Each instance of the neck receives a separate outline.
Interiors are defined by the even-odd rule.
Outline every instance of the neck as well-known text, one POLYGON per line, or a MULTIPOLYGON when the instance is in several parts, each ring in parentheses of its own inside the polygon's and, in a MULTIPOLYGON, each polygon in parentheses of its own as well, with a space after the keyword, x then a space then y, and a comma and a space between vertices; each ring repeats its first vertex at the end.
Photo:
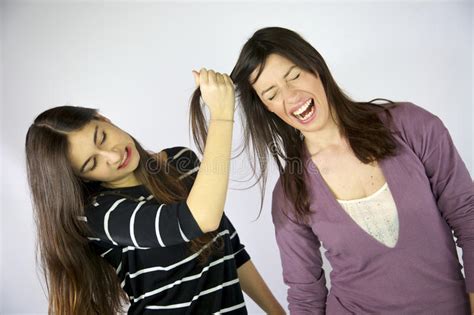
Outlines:
POLYGON ((102 182, 101 185, 107 188, 113 188, 111 189, 117 188, 121 188, 137 186, 143 184, 135 177, 134 173, 133 175, 111 182, 102 182))
POLYGON ((312 155, 322 151, 329 147, 342 145, 347 142, 345 138, 342 134, 340 129, 332 119, 322 130, 308 132, 303 132, 305 144, 309 151, 312 155))

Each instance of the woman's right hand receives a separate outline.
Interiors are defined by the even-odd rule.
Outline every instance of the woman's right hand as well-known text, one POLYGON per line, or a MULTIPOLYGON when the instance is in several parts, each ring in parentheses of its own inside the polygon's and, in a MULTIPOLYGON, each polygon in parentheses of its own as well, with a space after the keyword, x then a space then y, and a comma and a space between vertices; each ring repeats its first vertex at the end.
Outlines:
POLYGON ((193 71, 196 84, 200 88, 201 96, 210 111, 210 120, 201 164, 193 185, 186 201, 192 215, 203 232, 215 231, 219 227, 222 217, 226 200, 230 168, 234 110, 234 89, 233 84, 229 76, 202 68, 199 72, 193 71))
POLYGON ((223 74, 203 68, 198 72, 193 69, 193 74, 197 88, 200 87, 201 95, 203 100, 208 107, 211 115, 211 119, 226 120, 233 120, 234 115, 235 101, 234 85, 231 79, 227 74, 223 74))

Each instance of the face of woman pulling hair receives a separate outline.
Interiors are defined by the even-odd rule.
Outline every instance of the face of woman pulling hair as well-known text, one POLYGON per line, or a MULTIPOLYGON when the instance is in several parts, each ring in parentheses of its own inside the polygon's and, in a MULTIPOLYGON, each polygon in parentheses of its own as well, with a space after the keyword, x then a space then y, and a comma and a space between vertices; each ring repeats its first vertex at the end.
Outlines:
POLYGON ((134 142, 130 135, 114 125, 107 119, 103 117, 99 117, 99 119, 94 119, 79 130, 68 133, 69 150, 68 156, 74 171, 79 177, 85 180, 102 182, 103 186, 113 188, 134 186, 140 184, 133 173, 138 166, 140 158, 134 142))
POLYGON ((305 135, 312 132, 316 132, 335 125, 335 123, 330 113, 326 94, 319 76, 305 70, 298 66, 288 59, 277 54, 272 54, 267 57, 263 70, 257 80, 255 81, 259 68, 255 69, 250 78, 250 82, 253 82, 252 86, 260 99, 267 109, 275 114, 286 123, 299 130, 305 135))

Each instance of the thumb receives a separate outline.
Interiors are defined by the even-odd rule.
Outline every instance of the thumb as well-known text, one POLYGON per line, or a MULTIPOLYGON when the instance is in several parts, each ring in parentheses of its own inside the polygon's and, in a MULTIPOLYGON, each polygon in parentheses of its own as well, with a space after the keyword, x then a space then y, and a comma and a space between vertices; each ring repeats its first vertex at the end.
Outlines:
POLYGON ((200 73, 194 70, 192 70, 192 72, 196 86, 197 87, 201 86, 200 85, 200 73))

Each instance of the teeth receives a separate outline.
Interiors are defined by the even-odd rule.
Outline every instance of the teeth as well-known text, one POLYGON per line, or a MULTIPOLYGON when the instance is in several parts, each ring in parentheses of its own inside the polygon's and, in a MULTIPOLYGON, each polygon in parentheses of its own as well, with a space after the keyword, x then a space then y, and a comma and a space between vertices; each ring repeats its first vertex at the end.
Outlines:
POLYGON ((293 112, 293 115, 299 115, 303 113, 310 105, 312 101, 310 98, 306 103, 301 106, 297 111, 293 112))
POLYGON ((314 107, 309 111, 311 112, 307 113, 304 117, 302 115, 298 115, 298 117, 299 119, 304 121, 305 120, 312 115, 314 111, 314 107))

